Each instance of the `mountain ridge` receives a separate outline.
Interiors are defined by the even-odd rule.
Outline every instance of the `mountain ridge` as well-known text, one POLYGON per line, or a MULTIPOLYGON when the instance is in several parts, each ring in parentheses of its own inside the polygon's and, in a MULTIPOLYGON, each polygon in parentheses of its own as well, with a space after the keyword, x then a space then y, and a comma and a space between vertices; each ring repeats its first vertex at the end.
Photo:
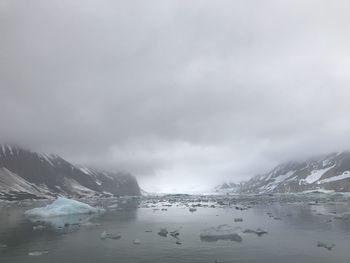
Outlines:
POLYGON ((350 192, 350 152, 344 152, 327 154, 307 159, 303 161, 294 161, 282 163, 274 168, 269 172, 264 174, 255 176, 248 180, 241 183, 236 193, 252 193, 256 194, 271 193, 289 193, 315 191, 350 192))
POLYGON ((0 147, 0 199, 13 200, 30 198, 34 199, 49 198, 61 195, 77 197, 96 196, 131 195, 140 195, 140 189, 135 177, 127 173, 113 173, 85 167, 72 164, 61 157, 54 154, 37 153, 17 146, 1 144, 0 147))

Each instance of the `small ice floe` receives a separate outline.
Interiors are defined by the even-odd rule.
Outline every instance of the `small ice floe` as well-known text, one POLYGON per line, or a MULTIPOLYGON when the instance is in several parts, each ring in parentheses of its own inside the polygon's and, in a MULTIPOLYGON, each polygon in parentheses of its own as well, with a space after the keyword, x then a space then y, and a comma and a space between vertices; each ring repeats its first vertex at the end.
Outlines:
POLYGON ((189 208, 190 213, 191 212, 193 212, 197 211, 197 209, 193 207, 189 208))
POLYGON ((35 231, 39 231, 44 229, 47 227, 43 225, 35 225, 37 226, 33 226, 33 230, 35 231))
POLYGON ((107 238, 107 233, 108 232, 104 231, 100 234, 100 238, 103 240, 107 238))
POLYGON ((168 234, 168 230, 165 228, 164 228, 160 229, 160 231, 158 233, 158 235, 165 237, 167 237, 168 234))
POLYGON ((234 218, 234 222, 243 222, 243 218, 234 218))
POLYGON ((235 209, 238 210, 243 211, 244 210, 248 210, 248 208, 246 207, 239 206, 235 206, 235 209))
POLYGON ((227 225, 221 225, 217 227, 214 227, 203 230, 200 236, 201 241, 212 242, 220 240, 229 240, 238 242, 242 242, 242 238, 238 233, 237 235, 236 230, 227 225))
POLYGON ((32 251, 34 252, 29 252, 28 255, 31 256, 39 256, 50 253, 47 251, 32 251))
POLYGON ((332 249, 335 245, 336 244, 332 244, 318 241, 317 246, 317 247, 321 247, 325 248, 329 250, 333 250, 332 249))
POLYGON ((82 223, 79 225, 86 227, 96 227, 102 225, 99 223, 85 222, 87 223, 82 223))
POLYGON ((110 205, 107 207, 109 210, 114 210, 118 208, 119 208, 119 204, 117 203, 110 205))
POLYGON ((350 218, 349 214, 337 214, 339 215, 335 215, 334 218, 334 219, 343 220, 348 220, 350 218))
POLYGON ((116 240, 121 238, 121 235, 117 234, 108 233, 105 231, 103 231, 100 235, 100 239, 103 240, 108 239, 112 239, 116 240))
POLYGON ((263 236, 261 235, 269 233, 265 230, 258 228, 255 230, 251 229, 247 229, 242 232, 245 233, 251 233, 255 234, 259 236, 263 236))
POLYGON ((141 243, 140 239, 135 239, 133 242, 133 244, 137 245, 141 244, 141 243))

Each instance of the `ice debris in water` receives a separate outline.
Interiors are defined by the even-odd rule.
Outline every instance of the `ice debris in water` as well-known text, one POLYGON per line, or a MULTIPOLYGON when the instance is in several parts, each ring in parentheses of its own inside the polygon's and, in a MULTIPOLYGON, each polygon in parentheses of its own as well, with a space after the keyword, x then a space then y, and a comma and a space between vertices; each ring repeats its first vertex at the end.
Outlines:
POLYGON ((100 238, 103 240, 107 238, 107 233, 108 232, 104 231, 100 234, 100 238))
POLYGON ((168 230, 165 228, 164 228, 160 229, 160 231, 158 233, 158 235, 165 237, 167 237, 168 234, 168 230))
POLYGON ((118 234, 114 234, 108 233, 105 231, 103 231, 100 235, 101 240, 104 240, 108 238, 109 239, 114 239, 114 240, 122 238, 120 237, 122 236, 118 234))
POLYGON ((50 252, 46 251, 35 251, 33 252, 29 252, 28 255, 31 256, 40 256, 44 254, 48 254, 50 252))
POLYGON ((255 230, 251 229, 247 229, 242 232, 247 233, 253 233, 259 236, 263 236, 261 235, 269 233, 265 230, 258 228, 255 230))
POLYGON ((201 241, 212 242, 220 240, 229 240, 233 241, 240 242, 242 241, 242 237, 238 234, 236 233, 235 229, 233 229, 227 225, 219 225, 218 227, 214 227, 203 230, 200 236, 201 241))
POLYGON ((198 210, 197 209, 192 207, 190 208, 189 209, 190 212, 194 212, 198 210))
POLYGON ((135 239, 133 242, 133 244, 139 245, 141 243, 140 239, 135 239))
POLYGON ((44 225, 36 225, 38 226, 33 226, 33 230, 35 231, 38 230, 42 230, 46 228, 44 225))
POLYGON ((327 249, 330 250, 335 246, 335 244, 331 244, 318 241, 320 242, 317 243, 317 247, 322 247, 327 249))
POLYGON ((178 237, 180 234, 178 230, 173 230, 175 231, 171 231, 170 234, 171 236, 177 239, 178 239, 178 237))
POLYGON ((62 197, 60 197, 51 204, 44 207, 31 209, 25 212, 26 215, 32 217, 50 217, 63 216, 75 214, 86 214, 101 213, 105 210, 101 208, 96 208, 84 203, 74 200, 62 197))

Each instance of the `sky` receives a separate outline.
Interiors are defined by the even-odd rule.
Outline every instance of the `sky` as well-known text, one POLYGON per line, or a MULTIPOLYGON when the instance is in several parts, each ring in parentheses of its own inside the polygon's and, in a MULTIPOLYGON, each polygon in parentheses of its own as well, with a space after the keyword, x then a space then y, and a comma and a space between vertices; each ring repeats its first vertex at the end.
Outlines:
POLYGON ((137 177, 142 188, 152 192, 186 192, 205 191, 225 181, 239 182, 268 171, 281 162, 296 160, 320 154, 350 149, 350 26, 350 2, 346 0, 265 0, 198 0, 180 1, 158 0, 144 1, 92 0, 1 0, 0 6, 0 141, 14 143, 39 151, 56 153, 73 162, 112 171, 128 171, 137 177))

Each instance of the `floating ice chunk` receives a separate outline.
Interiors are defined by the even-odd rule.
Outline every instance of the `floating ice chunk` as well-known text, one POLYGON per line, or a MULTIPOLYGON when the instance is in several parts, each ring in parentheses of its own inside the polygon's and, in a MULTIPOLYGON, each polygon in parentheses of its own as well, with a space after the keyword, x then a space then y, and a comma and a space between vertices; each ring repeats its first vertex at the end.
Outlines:
POLYGON ((165 237, 167 237, 168 234, 168 230, 165 228, 164 228, 160 229, 160 231, 158 233, 158 235, 165 237))
POLYGON ((192 207, 193 208, 189 208, 189 210, 190 212, 194 212, 198 210, 197 209, 192 207))
POLYGON ((178 239, 178 237, 180 234, 178 230, 173 230, 175 231, 170 232, 170 235, 175 238, 178 239))
POLYGON ((107 238, 107 233, 108 232, 104 231, 100 234, 100 238, 103 240, 107 238))
POLYGON ((322 247, 327 249, 330 250, 335 246, 335 244, 331 244, 318 241, 320 242, 317 243, 317 247, 322 247))
POLYGON ((229 240, 233 241, 240 242, 242 241, 242 237, 234 231, 236 230, 234 229, 233 229, 227 225, 221 225, 217 227, 214 227, 203 230, 200 236, 201 241, 212 242, 220 240, 229 240))
POLYGON ((141 243, 140 239, 135 239, 133 242, 133 244, 137 245, 141 244, 141 243))
POLYGON ((117 209, 119 207, 118 203, 114 203, 116 204, 109 205, 108 208, 109 209, 114 210, 112 209, 117 209))
POLYGON ((259 228, 255 230, 251 229, 247 229, 242 232, 247 233, 253 233, 259 236, 263 236, 261 235, 269 233, 265 230, 259 228))
POLYGON ((80 214, 88 214, 101 213, 105 210, 101 208, 96 208, 84 203, 74 200, 61 197, 55 200, 52 204, 45 206, 47 207, 36 208, 29 210, 25 212, 26 215, 32 217, 43 217, 41 218, 50 217, 65 216, 69 215, 80 214))
POLYGON ((33 226, 33 230, 35 231, 38 230, 42 230, 46 228, 44 225, 36 225, 38 226, 33 226))
POLYGON ((103 231, 100 235, 101 240, 104 240, 108 238, 108 239, 112 239, 116 240, 121 238, 121 235, 120 234, 116 234, 108 233, 105 231, 103 231))
POLYGON ((48 254, 50 252, 46 251, 35 251, 33 252, 29 252, 28 255, 31 256, 40 256, 44 254, 48 254))

